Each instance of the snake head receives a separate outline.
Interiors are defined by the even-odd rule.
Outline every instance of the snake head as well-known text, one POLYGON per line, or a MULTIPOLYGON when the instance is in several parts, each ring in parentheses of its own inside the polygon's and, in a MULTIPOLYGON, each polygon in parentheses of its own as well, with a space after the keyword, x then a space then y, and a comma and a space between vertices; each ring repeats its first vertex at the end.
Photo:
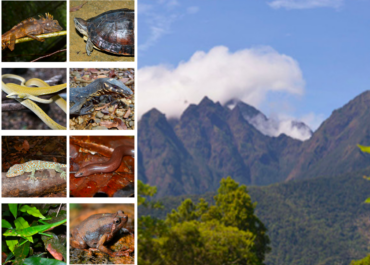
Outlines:
POLYGON ((24 98, 28 95, 24 93, 18 93, 14 92, 9 94, 5 97, 10 98, 15 98, 13 99, 21 98, 23 99, 24 98))

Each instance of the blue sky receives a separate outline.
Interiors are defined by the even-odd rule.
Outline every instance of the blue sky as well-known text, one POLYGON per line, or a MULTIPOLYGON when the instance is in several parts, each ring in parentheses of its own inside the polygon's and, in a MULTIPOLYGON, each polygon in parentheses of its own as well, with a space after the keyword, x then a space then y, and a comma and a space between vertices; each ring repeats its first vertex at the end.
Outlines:
POLYGON ((189 103, 197 103, 203 94, 216 101, 224 101, 231 97, 238 98, 257 107, 267 115, 280 119, 291 118, 303 120, 314 129, 335 110, 362 92, 370 88, 370 15, 370 0, 243 0, 237 1, 215 0, 138 0, 139 80, 139 113, 143 114, 153 106, 170 116, 178 116, 182 109, 189 103), (168 97, 168 100, 156 100, 168 97), (182 96, 177 98, 177 93, 182 96))

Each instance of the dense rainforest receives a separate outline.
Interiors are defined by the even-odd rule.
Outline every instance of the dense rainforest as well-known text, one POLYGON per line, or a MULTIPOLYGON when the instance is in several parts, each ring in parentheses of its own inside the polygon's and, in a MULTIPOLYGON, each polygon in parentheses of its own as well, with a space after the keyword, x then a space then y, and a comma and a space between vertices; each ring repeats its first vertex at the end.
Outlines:
MULTIPOLYGON (((266 255, 265 263, 275 265, 296 264, 300 265, 313 264, 328 265, 335 264, 348 264, 353 260, 357 260, 366 256, 368 252, 368 244, 370 240, 370 211, 370 205, 363 203, 369 194, 370 182, 364 179, 363 175, 370 175, 370 169, 353 173, 349 173, 336 177, 322 177, 306 180, 299 180, 286 183, 275 184, 264 187, 247 187, 252 201, 256 203, 255 214, 267 228, 267 234, 270 239, 271 252, 266 255)), ((201 198, 213 205, 215 193, 208 193, 203 195, 182 196, 174 197, 166 197, 159 200, 163 205, 164 209, 153 209, 149 210, 143 207, 139 207, 141 217, 149 215, 165 219, 167 214, 178 207, 185 200, 189 198, 195 203, 201 198)))

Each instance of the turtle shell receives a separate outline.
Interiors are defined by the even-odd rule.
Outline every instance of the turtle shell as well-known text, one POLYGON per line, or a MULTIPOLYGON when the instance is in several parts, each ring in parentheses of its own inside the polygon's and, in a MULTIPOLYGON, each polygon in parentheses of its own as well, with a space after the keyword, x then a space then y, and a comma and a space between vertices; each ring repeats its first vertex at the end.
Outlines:
POLYGON ((88 25, 88 36, 91 40, 94 45, 104 51, 115 54, 123 55, 127 55, 134 56, 134 11, 127 9, 117 9, 119 10, 114 10, 103 13, 93 18, 87 19, 88 25))

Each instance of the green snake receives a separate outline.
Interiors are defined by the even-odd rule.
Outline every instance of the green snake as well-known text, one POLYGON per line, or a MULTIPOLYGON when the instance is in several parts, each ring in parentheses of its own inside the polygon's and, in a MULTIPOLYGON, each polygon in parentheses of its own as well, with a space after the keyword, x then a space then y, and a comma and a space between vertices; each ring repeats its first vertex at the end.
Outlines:
POLYGON ((66 130, 65 126, 62 126, 57 123, 46 114, 34 101, 41 103, 48 104, 54 102, 66 113, 66 101, 58 95, 56 95, 51 98, 47 100, 39 98, 37 96, 49 94, 54 93, 66 88, 66 84, 59 85, 55 86, 50 86, 45 82, 41 79, 33 78, 27 81, 23 78, 19 76, 11 74, 6 74, 2 75, 2 79, 7 78, 15 79, 21 81, 21 84, 19 85, 13 83, 9 83, 5 84, 2 80, 2 90, 6 93, 8 98, 13 98, 26 107, 32 111, 47 125, 51 128, 57 130, 66 130), (38 87, 37 89, 34 87, 28 87, 32 85, 38 87))

